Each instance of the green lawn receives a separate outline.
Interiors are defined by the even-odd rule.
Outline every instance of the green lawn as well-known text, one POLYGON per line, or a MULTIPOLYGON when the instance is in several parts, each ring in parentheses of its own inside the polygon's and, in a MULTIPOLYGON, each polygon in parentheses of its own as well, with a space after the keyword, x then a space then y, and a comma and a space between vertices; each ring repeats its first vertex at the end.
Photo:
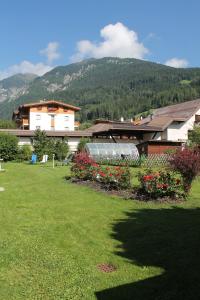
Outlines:
POLYGON ((63 177, 69 173, 68 167, 58 167, 54 169, 48 166, 9 163, 5 165, 7 171, 0 174, 0 186, 4 187, 5 191, 0 193, 0 299, 4 300, 19 299, 67 299, 132 300, 200 299, 200 184, 198 180, 194 183, 191 195, 187 202, 177 205, 146 203, 121 199, 96 192, 86 187, 68 183, 63 177), (112 273, 102 273, 96 268, 99 263, 111 263, 117 267, 117 271, 112 273))

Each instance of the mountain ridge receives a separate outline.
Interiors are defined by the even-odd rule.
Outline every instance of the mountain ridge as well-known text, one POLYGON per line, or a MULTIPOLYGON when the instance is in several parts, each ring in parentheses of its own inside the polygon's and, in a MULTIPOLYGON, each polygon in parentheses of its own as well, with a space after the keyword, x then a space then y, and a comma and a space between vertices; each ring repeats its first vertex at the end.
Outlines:
POLYGON ((99 59, 90 59, 64 66, 59 66, 53 69, 42 76, 33 78, 27 85, 25 92, 14 98, 6 100, 0 103, 0 117, 9 118, 14 108, 21 104, 31 102, 42 99, 57 99, 82 108, 80 115, 78 116, 81 121, 92 120, 97 118, 118 119, 122 116, 129 118, 137 114, 150 109, 181 102, 188 100, 194 99, 200 96, 200 68, 177 69, 160 64, 152 62, 129 58, 125 59, 110 57, 99 59))

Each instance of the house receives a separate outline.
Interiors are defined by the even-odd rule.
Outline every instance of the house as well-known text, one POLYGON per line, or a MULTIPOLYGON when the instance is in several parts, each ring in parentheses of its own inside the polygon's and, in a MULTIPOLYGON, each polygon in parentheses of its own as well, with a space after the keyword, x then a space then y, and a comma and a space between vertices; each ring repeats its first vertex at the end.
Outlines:
POLYGON ((200 124, 200 99, 196 100, 190 101, 161 108, 154 110, 154 113, 146 118, 135 123, 123 121, 124 122, 113 121, 97 120, 95 125, 88 129, 88 130, 93 132, 93 137, 100 139, 109 139, 115 142, 121 141, 126 142, 132 142, 138 145, 143 145, 142 147, 138 146, 138 148, 143 149, 145 154, 160 154, 169 149, 173 149, 181 146, 188 141, 188 132, 193 129, 195 125, 200 124))
POLYGON ((33 103, 20 105, 18 109, 13 114, 13 121, 15 121, 17 125, 18 129, 27 130, 34 130, 39 129, 47 131, 74 131, 75 127, 75 112, 80 111, 80 108, 61 102, 53 100, 43 101, 33 103))
POLYGON ((16 112, 13 113, 13 119, 17 123, 18 129, 1 129, 0 131, 6 132, 18 136, 20 145, 26 144, 30 144, 35 130, 39 128, 46 131, 47 136, 57 139, 62 139, 67 138, 71 151, 76 151, 80 139, 84 137, 91 138, 94 142, 109 143, 113 142, 128 143, 133 143, 137 145, 140 153, 153 154, 157 153, 160 154, 170 149, 174 149, 183 145, 188 139, 188 132, 193 129, 194 125, 200 124, 200 99, 190 101, 161 108, 154 110, 153 114, 135 123, 131 121, 119 121, 97 120, 93 126, 85 130, 74 130, 77 125, 74 120, 75 112, 81 110, 77 107, 53 100, 21 105, 16 112))
POLYGON ((188 132, 194 128, 194 126, 200 124, 200 99, 195 99, 197 100, 189 101, 161 108, 155 110, 153 114, 147 118, 141 120, 140 125, 145 125, 149 127, 155 127, 160 128, 160 131, 153 135, 151 134, 146 134, 144 137, 145 140, 151 140, 152 138, 155 140, 161 140, 174 141, 187 142, 188 138, 188 132))

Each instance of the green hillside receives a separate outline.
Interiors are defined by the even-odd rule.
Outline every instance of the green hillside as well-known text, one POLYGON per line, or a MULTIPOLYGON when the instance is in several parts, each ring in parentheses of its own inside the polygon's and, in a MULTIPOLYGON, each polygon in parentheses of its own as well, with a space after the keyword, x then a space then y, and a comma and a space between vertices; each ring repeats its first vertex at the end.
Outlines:
POLYGON ((130 118, 139 113, 150 109, 200 97, 200 68, 177 69, 154 63, 135 59, 104 58, 102 59, 91 59, 78 63, 65 66, 57 67, 43 76, 35 79, 31 82, 25 94, 11 101, 5 101, 0 104, 0 117, 9 118, 14 108, 20 104, 46 98, 61 100, 68 103, 79 106, 82 108, 79 118, 83 121, 99 118, 103 118, 118 119, 122 116, 126 118, 130 118))

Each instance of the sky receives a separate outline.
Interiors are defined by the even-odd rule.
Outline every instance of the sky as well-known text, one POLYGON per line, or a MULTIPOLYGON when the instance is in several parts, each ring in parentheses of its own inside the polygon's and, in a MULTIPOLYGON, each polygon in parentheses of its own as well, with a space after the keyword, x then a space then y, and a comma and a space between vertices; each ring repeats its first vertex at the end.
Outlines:
POLYGON ((122 57, 131 57, 160 63, 175 67, 200 67, 200 22, 199 18, 200 4, 199 0, 182 1, 178 0, 162 0, 99 0, 55 0, 0 0, 0 80, 17 73, 34 73, 38 75, 42 75, 56 66, 77 62, 90 57, 99 58, 109 56, 122 57))

